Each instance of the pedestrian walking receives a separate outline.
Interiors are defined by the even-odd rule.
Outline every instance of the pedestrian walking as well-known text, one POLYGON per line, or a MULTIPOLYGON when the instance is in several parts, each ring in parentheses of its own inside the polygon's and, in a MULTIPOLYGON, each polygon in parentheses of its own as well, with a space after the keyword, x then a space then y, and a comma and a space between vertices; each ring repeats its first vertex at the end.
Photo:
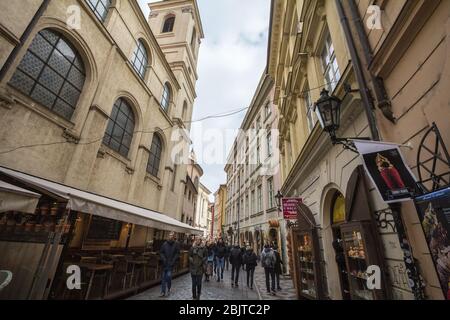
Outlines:
POLYGON ((202 240, 199 236, 195 241, 192 247, 189 252, 189 256, 190 270, 192 281, 192 292, 194 300, 200 300, 202 286, 202 282, 203 274, 205 271, 205 267, 207 259, 207 250, 202 244, 202 240))
POLYGON ((180 252, 179 244, 175 238, 175 233, 171 232, 169 235, 169 239, 162 244, 160 251, 160 259, 162 263, 162 271, 161 292, 160 297, 170 296, 171 291, 171 285, 172 275, 173 269, 179 258, 180 252))
POLYGON ((265 272, 266 284, 267 292, 270 294, 275 295, 275 268, 276 258, 272 248, 267 244, 266 244, 261 255, 261 259, 262 267, 264 268, 265 272))
POLYGON ((217 282, 219 282, 224 279, 223 278, 226 250, 225 244, 224 243, 222 239, 219 239, 216 247, 215 254, 216 265, 217 271, 216 269, 217 282))
POLYGON ((241 249, 237 244, 231 251, 230 256, 230 263, 232 267, 231 278, 231 283, 232 287, 238 287, 240 269, 243 263, 243 258, 242 254, 241 249))
POLYGON ((248 246, 245 255, 244 253, 243 261, 245 265, 245 269, 247 274, 247 287, 250 287, 251 290, 253 290, 254 276, 254 272, 257 265, 257 260, 258 258, 256 254, 251 246, 248 246))
POLYGON ((208 242, 206 248, 207 254, 207 258, 205 274, 205 278, 206 282, 209 282, 211 276, 212 277, 213 275, 213 268, 215 257, 214 252, 214 248, 212 243, 210 242, 208 242))
POLYGON ((229 271, 229 266, 230 262, 229 264, 230 253, 232 248, 228 243, 227 241, 225 244, 226 249, 225 262, 225 267, 226 271, 229 271))
POLYGON ((282 273, 282 269, 283 261, 282 261, 280 253, 279 254, 276 244, 274 247, 273 253, 274 252, 276 260, 275 265, 275 269, 274 267, 276 281, 277 289, 277 291, 281 291, 282 289, 280 285, 280 277, 282 273))

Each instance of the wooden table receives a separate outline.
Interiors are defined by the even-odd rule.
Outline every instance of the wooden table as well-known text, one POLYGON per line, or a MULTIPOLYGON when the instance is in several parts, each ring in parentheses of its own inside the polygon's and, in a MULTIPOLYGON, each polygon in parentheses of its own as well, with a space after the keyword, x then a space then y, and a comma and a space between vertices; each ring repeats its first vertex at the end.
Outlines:
MULTIPOLYGON (((87 291, 85 296, 85 300, 88 300, 89 296, 92 286, 94 277, 96 272, 99 271, 111 271, 113 269, 113 265, 108 264, 104 264, 84 263, 80 263, 78 267, 89 270, 91 274, 87 291)), ((104 291, 103 295, 105 292, 110 282, 111 275, 110 272, 109 273, 109 275, 108 280, 105 285, 104 291)))

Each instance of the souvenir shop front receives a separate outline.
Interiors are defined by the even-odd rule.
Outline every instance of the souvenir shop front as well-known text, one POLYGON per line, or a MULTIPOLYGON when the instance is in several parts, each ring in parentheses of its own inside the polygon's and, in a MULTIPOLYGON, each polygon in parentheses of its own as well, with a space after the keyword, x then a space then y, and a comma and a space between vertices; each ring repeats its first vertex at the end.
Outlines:
POLYGON ((159 248, 171 232, 175 232, 181 245, 181 254, 174 271, 175 276, 188 272, 188 250, 193 235, 202 235, 202 231, 159 213, 101 196, 86 192, 12 170, 0 167, 0 265, 6 276, 0 274, 0 299, 78 299, 82 300, 99 299, 112 299, 129 296, 159 283, 161 279, 161 269, 159 255, 159 248), (73 288, 67 286, 69 276, 74 276, 73 288), (79 275, 79 281, 75 278, 79 275))
POLYGON ((289 259, 293 273, 294 282, 300 299, 330 299, 327 285, 331 277, 333 282, 338 282, 342 299, 347 300, 365 300, 386 299, 386 280, 382 274, 382 284, 381 289, 371 290, 367 287, 367 266, 376 265, 383 268, 383 253, 375 222, 369 206, 368 193, 364 176, 364 169, 360 165, 350 177, 345 197, 337 190, 331 191, 329 205, 323 209, 328 211, 323 213, 331 218, 331 227, 326 231, 320 229, 310 208, 303 203, 299 203, 297 220, 289 225, 290 234, 288 247, 289 259), (330 254, 323 254, 324 246, 330 254), (330 232, 330 237, 324 234, 330 232), (325 270, 325 264, 329 267, 325 270))

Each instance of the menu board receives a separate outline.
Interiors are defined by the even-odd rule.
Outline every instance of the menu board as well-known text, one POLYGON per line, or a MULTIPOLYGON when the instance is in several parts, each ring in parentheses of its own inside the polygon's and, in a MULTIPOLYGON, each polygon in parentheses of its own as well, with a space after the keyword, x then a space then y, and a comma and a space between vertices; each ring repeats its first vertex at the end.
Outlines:
POLYGON ((422 226, 431 254, 436 267, 439 279, 446 299, 450 301, 450 188, 449 188, 424 195, 415 199, 417 209, 422 226))
POLYGON ((91 220, 88 234, 86 239, 95 240, 119 240, 122 227, 122 222, 115 220, 110 219, 97 216, 92 216, 91 220))

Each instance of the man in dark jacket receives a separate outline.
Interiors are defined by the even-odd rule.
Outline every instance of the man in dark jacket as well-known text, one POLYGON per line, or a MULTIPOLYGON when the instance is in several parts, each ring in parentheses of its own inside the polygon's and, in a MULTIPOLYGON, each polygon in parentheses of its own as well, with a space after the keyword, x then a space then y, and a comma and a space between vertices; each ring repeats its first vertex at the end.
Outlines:
POLYGON ((225 268, 227 272, 229 269, 229 261, 231 249, 231 247, 228 243, 227 241, 225 244, 226 249, 225 262, 225 268))
POLYGON ((171 232, 169 235, 169 239, 161 246, 160 253, 160 259, 162 263, 162 272, 163 270, 161 285, 161 293, 160 297, 170 296, 172 273, 173 269, 179 258, 180 252, 179 243, 175 239, 175 233, 171 232))
POLYGON ((223 278, 225 259, 226 251, 226 247, 222 239, 219 239, 215 249, 215 253, 217 269, 216 271, 217 277, 217 282, 219 282, 224 279, 223 278))
POLYGON ((257 265, 257 260, 258 258, 254 251, 252 247, 248 246, 247 249, 246 253, 244 255, 243 260, 247 274, 247 287, 250 287, 251 290, 253 290, 254 276, 254 272, 257 265))
POLYGON ((194 300, 199 300, 201 294, 202 282, 203 274, 205 270, 205 266, 207 259, 207 250, 202 244, 202 240, 199 236, 194 243, 194 244, 190 250, 189 255, 190 271, 192 279, 192 291, 194 300))
POLYGON ((274 252, 276 260, 275 265, 275 269, 274 267, 276 282, 278 291, 281 291, 282 289, 280 285, 280 277, 282 273, 282 269, 283 261, 282 261, 280 253, 279 254, 278 249, 275 245, 273 253, 274 252))
POLYGON ((230 263, 232 267, 231 280, 232 288, 233 286, 238 287, 239 275, 240 269, 243 263, 243 258, 241 250, 241 248, 237 245, 231 250, 230 255, 230 263))

